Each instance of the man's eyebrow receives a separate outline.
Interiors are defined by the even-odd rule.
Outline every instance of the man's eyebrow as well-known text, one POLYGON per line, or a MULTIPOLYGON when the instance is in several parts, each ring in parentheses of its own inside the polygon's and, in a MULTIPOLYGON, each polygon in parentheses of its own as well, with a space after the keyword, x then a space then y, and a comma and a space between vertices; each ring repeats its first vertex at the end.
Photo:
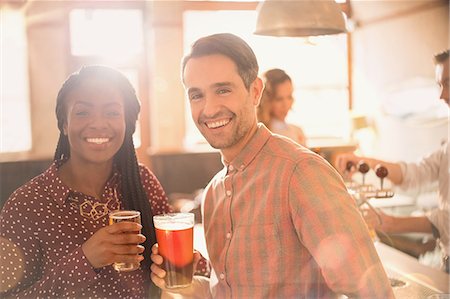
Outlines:
POLYGON ((195 87, 191 87, 193 88, 188 88, 187 93, 189 94, 195 92, 200 92, 200 89, 195 87))
POLYGON ((219 83, 215 83, 211 86, 214 88, 227 86, 231 86, 235 85, 231 82, 217 82, 219 83))
MULTIPOLYGON (((210 88, 214 88, 230 86, 234 86, 235 84, 231 82, 225 81, 226 82, 222 82, 212 83, 214 84, 210 85, 210 88)), ((201 89, 196 87, 190 87, 192 88, 188 88, 187 91, 188 94, 195 92, 201 92, 201 89)))

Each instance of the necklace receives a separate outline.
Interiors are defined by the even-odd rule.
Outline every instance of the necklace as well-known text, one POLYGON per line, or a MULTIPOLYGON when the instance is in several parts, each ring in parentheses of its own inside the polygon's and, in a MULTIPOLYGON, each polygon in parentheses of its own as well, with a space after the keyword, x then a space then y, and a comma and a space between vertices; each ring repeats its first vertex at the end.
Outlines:
POLYGON ((111 212, 120 209, 120 205, 116 189, 113 189, 113 192, 109 192, 108 200, 105 202, 100 202, 91 200, 83 194, 82 197, 84 201, 80 202, 80 198, 76 195, 72 196, 69 198, 71 206, 79 209, 79 212, 82 217, 94 220, 97 220, 107 215, 111 212))

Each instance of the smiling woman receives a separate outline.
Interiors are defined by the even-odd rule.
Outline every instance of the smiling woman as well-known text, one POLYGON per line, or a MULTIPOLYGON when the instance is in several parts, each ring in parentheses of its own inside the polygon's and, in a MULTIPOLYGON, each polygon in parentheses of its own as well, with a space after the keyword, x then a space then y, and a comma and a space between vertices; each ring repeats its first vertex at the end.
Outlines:
MULTIPOLYGON (((72 75, 67 79, 58 93, 56 111, 60 135, 53 163, 46 171, 15 191, 7 201, 0 215, 0 240, 14 244, 8 248, 15 251, 2 255, 17 254, 24 257, 17 267, 22 270, 13 272, 9 288, 0 290, 1 296, 10 297, 121 297, 152 298, 156 291, 149 279, 149 249, 155 242, 155 234, 151 216, 171 211, 164 192, 155 176, 144 165, 138 165, 132 138, 140 108, 134 89, 125 76, 112 68, 101 66, 89 66, 72 75), (124 222, 108 226, 108 213, 120 209, 139 210, 142 216, 142 225, 124 222), (144 261, 138 270, 118 275, 110 265, 115 262, 138 263, 144 261), (107 285, 119 286, 111 289, 107 285), (137 233, 142 227, 142 234, 137 233)), ((0 273, 11 273, 8 263, 0 263, 0 273)))

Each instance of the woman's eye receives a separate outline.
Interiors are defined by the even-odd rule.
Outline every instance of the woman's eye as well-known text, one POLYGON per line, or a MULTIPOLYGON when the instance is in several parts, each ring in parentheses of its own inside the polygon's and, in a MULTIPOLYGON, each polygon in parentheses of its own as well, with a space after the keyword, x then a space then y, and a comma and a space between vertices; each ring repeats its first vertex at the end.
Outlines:
POLYGON ((87 116, 89 115, 88 111, 81 110, 83 111, 77 111, 76 110, 75 115, 81 117, 87 116))
POLYGON ((106 112, 106 115, 109 117, 117 117, 121 115, 120 112, 116 111, 110 111, 106 112))

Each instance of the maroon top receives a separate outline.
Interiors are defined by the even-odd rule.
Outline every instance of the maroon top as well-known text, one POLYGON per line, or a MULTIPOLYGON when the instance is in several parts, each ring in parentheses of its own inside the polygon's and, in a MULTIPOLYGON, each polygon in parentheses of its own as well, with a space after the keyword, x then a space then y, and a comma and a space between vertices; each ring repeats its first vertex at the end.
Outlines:
MULTIPOLYGON (((119 208, 122 195, 119 187, 120 176, 116 171, 105 186, 100 200, 69 188, 60 179, 57 174, 59 163, 55 162, 43 173, 16 190, 11 196, 0 213, 0 246, 2 253, 0 260, 0 273, 7 278, 2 278, 1 291, 9 291, 5 295, 13 297, 78 297, 137 298, 147 297, 149 278, 145 277, 142 269, 130 272, 117 273, 111 266, 95 269, 91 266, 80 246, 99 229, 108 225, 108 212, 119 208)), ((166 195, 156 177, 145 167, 140 165, 141 180, 150 202, 153 214, 165 213, 170 211, 166 195)))

